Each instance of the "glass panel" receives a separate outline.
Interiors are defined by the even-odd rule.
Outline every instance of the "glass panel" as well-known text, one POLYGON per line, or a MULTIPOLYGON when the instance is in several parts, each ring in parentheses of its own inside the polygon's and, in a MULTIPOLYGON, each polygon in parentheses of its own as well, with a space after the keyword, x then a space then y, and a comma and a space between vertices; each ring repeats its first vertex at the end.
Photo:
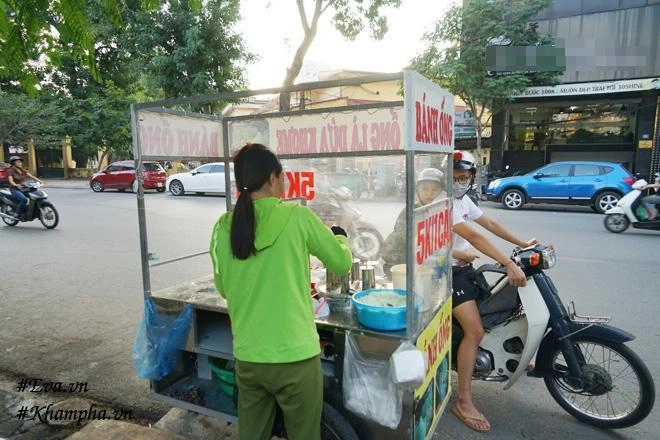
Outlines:
POLYGON ((574 170, 574 176, 596 176, 601 174, 600 167, 596 165, 592 165, 576 164, 574 170))
POLYGON ((203 165, 205 166, 201 166, 195 170, 198 173, 207 173, 211 172, 213 165, 203 165))
POLYGON ((512 109, 511 114, 510 148, 514 150, 543 150, 547 144, 559 145, 566 144, 612 144, 631 143, 634 138, 636 103, 598 103, 596 104, 581 104, 559 107, 538 107, 516 108, 512 109))
POLYGON ((158 163, 144 163, 144 168, 146 171, 150 171, 159 172, 164 171, 164 170, 160 164, 158 163))
POLYGON ((568 177, 570 172, 570 165, 557 165, 555 166, 548 167, 539 171, 539 174, 541 174, 545 177, 568 177))

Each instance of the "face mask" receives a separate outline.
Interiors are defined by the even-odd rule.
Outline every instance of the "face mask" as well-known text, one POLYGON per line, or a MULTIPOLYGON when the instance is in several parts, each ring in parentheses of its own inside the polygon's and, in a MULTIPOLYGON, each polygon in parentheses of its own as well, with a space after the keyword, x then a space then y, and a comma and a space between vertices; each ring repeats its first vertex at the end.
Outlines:
POLYGON ((467 183, 462 183, 454 182, 453 185, 453 194, 455 198, 462 198, 469 189, 471 184, 467 183))

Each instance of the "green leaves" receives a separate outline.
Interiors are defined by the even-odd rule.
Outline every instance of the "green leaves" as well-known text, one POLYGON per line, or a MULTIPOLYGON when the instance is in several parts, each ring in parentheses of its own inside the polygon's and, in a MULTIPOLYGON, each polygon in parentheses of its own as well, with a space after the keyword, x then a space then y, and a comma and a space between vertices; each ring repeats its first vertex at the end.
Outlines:
MULTIPOLYGON (((100 10, 108 22, 118 27, 122 24, 121 10, 129 4, 137 3, 149 10, 157 10, 166 0, 0 0, 0 80, 18 82, 24 90, 33 95, 37 92, 36 87, 39 81, 39 71, 46 64, 58 66, 59 58, 49 56, 58 51, 67 51, 80 67, 86 69, 95 81, 102 81, 98 63, 95 42, 95 28, 90 17, 95 10, 100 10)), ((187 3, 194 12, 202 10, 202 0, 187 0, 187 3)))
MULTIPOLYGON (((469 106, 489 107, 494 114, 511 95, 533 84, 554 82, 557 76, 557 72, 530 75, 526 74, 516 74, 496 77, 487 75, 486 50, 492 39, 501 37, 510 41, 512 45, 552 45, 552 37, 538 34, 534 25, 529 22, 535 15, 549 4, 550 0, 513 0, 501 1, 479 0, 465 0, 462 5, 454 5, 424 38, 427 45, 426 49, 412 60, 411 67, 433 80, 464 100, 469 106)), ((476 108, 470 109, 476 114, 476 108)))

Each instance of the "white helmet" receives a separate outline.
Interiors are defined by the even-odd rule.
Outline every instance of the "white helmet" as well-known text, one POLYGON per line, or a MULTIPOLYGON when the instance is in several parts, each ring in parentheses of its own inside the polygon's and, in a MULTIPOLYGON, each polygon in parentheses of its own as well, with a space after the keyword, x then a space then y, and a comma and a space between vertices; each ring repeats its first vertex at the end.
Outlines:
POLYGON ((440 183, 444 183, 443 182, 444 173, 438 169, 434 168, 424 168, 420 173, 417 179, 418 184, 424 181, 432 181, 440 183))
POLYGON ((453 156, 453 170, 459 170, 470 171, 474 174, 476 171, 476 160, 472 154, 466 151, 456 150, 453 156))

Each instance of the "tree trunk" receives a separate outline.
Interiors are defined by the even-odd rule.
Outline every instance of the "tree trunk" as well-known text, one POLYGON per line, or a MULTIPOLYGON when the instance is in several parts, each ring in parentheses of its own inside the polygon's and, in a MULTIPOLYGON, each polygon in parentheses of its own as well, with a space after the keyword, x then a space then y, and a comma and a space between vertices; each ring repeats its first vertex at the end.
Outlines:
POLYGON ((476 158, 477 164, 476 163, 477 169, 476 173, 475 180, 478 186, 477 194, 482 194, 481 178, 482 170, 481 148, 482 146, 482 126, 481 117, 476 118, 476 128, 477 150, 476 158))
MULTIPOLYGON (((304 33, 304 37, 296 52, 292 62, 286 73, 282 86, 291 86, 301 71, 306 53, 311 45, 316 35, 317 31, 318 20, 324 10, 322 7, 324 0, 316 0, 315 4, 314 13, 310 24, 308 24, 306 14, 304 9, 303 0, 297 0, 298 9, 304 33)), ((290 93, 280 93, 280 111, 286 111, 290 109, 290 101, 291 97, 290 93)))

